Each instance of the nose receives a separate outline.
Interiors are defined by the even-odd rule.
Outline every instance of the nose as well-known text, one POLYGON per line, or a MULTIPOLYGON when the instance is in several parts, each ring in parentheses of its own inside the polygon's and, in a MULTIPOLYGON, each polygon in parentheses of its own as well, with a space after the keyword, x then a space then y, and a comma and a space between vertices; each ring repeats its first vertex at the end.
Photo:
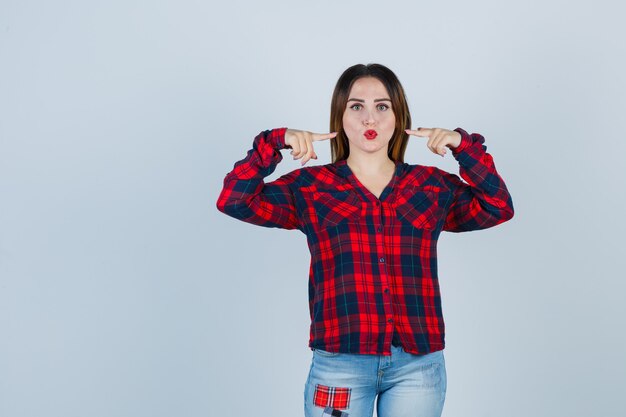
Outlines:
POLYGON ((363 124, 367 126, 373 125, 375 122, 375 120, 373 112, 369 111, 364 111, 363 114, 364 118, 363 119, 363 124))

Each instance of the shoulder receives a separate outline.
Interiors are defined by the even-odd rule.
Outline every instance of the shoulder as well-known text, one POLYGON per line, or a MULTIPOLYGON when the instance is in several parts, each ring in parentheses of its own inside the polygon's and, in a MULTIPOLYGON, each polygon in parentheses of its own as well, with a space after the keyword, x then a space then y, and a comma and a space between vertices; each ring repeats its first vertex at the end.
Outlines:
POLYGON ((456 175, 443 170, 437 167, 417 164, 400 163, 400 187, 408 187, 413 186, 426 187, 430 186, 447 188, 451 189, 455 188, 462 180, 456 175))
POLYGON ((293 170, 288 173, 283 175, 279 179, 285 180, 299 187, 304 187, 319 183, 327 183, 329 184, 336 183, 337 172, 337 168, 334 164, 330 163, 325 165, 318 165, 299 168, 293 170))

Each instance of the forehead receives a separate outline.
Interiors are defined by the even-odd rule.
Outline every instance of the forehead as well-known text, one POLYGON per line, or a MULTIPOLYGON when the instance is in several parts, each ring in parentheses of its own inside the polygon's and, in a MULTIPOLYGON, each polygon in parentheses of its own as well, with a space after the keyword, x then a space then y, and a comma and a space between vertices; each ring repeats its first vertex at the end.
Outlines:
POLYGON ((363 77, 356 80, 353 84, 350 90, 349 98, 359 98, 363 99, 368 98, 388 98, 389 94, 386 89, 384 85, 381 81, 374 77, 363 77))

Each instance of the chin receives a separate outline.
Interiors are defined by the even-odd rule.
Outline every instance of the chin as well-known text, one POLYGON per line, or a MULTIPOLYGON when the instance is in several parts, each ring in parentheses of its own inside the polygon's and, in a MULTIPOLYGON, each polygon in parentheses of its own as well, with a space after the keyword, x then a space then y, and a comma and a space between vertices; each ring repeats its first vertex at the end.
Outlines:
POLYGON ((378 145, 376 146, 369 146, 361 147, 360 149, 365 152, 369 153, 386 152, 386 148, 387 147, 378 145))

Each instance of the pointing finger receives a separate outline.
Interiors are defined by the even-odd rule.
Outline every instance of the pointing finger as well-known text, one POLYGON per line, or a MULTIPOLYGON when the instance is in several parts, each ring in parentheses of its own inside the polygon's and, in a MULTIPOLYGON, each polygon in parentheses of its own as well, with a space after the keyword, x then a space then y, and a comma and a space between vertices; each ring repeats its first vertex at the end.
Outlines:
POLYGON ((432 134, 432 130, 431 129, 423 128, 418 128, 417 130, 405 129, 405 132, 411 135, 417 136, 426 137, 432 134))
POLYGON ((321 134, 313 133, 312 138, 312 140, 317 141, 330 139, 336 136, 337 134, 337 132, 331 132, 333 133, 321 134))

